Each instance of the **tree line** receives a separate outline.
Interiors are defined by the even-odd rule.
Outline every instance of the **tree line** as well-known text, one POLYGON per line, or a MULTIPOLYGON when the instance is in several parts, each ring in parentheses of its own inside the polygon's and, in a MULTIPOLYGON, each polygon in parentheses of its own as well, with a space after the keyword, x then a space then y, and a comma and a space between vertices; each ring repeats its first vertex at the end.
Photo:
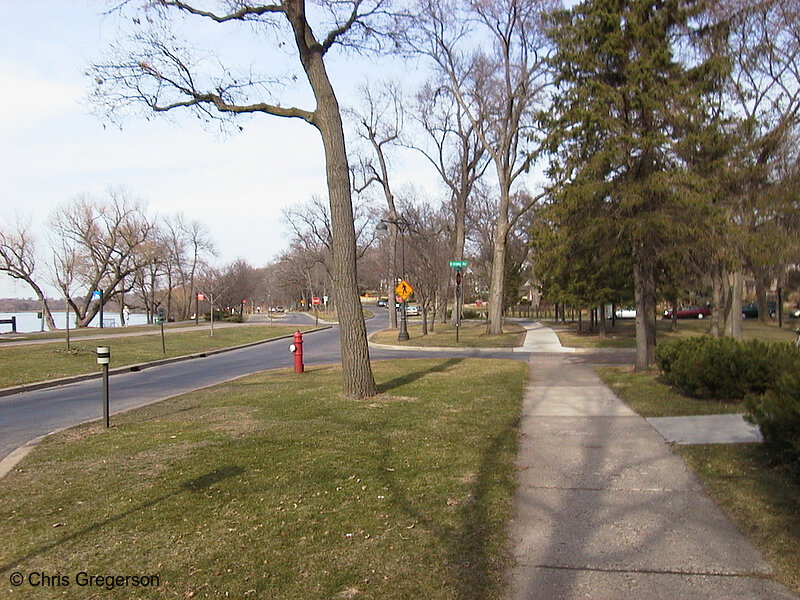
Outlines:
POLYGON ((105 304, 111 303, 117 306, 124 324, 124 307, 130 305, 145 311, 150 323, 159 306, 178 319, 187 319, 196 309, 195 297, 201 282, 208 283, 218 280, 209 262, 216 253, 208 229, 197 220, 188 220, 181 214, 158 216, 148 214, 143 203, 135 199, 125 190, 110 188, 103 197, 79 196, 61 205, 51 216, 46 226, 47 245, 35 240, 30 222, 20 222, 0 229, 0 271, 29 285, 39 300, 44 319, 50 329, 55 329, 51 303, 44 291, 47 283, 60 291, 78 327, 88 326, 105 304))
POLYGON ((798 72, 798 7, 791 0, 587 0, 566 9, 556 0, 389 1, 365 0, 307 3, 303 0, 263 3, 124 2, 117 10, 127 32, 90 71, 94 106, 108 118, 189 110, 205 121, 237 122, 246 115, 263 114, 298 120, 316 128, 325 152, 326 199, 287 216, 294 232, 293 247, 273 266, 274 277, 293 277, 296 286, 331 288, 341 324, 344 393, 364 397, 375 393, 359 300, 359 263, 366 264, 376 223, 387 225, 387 236, 379 241, 387 268, 387 293, 400 269, 397 254, 418 245, 409 268, 421 268, 420 283, 431 273, 437 284, 419 283, 424 310, 442 311, 444 260, 479 255, 489 291, 488 331, 501 332, 509 282, 529 268, 550 300, 588 305, 633 298, 637 308, 637 368, 647 368, 654 357, 656 300, 705 286, 711 289, 714 333, 739 336, 742 283, 745 271, 754 275, 759 303, 766 303, 766 289, 796 258, 798 72), (343 110, 327 67, 334 52, 400 56, 422 69, 427 79, 416 91, 370 79, 354 111, 343 110), (280 73, 257 73, 212 54, 191 54, 203 41, 186 42, 194 21, 206 21, 250 42, 255 56, 264 46, 290 48, 297 65, 280 64, 280 73), (420 152, 438 174, 444 191, 439 204, 414 201, 423 194, 410 190, 397 195, 392 155, 400 146, 420 152), (313 97, 306 105, 291 106, 278 97, 291 81, 305 84, 313 97), (539 170, 547 176, 539 189, 526 189, 527 174, 539 170), (378 201, 386 206, 362 218, 357 207, 378 201), (307 261, 305 268, 280 271, 291 259, 307 261))

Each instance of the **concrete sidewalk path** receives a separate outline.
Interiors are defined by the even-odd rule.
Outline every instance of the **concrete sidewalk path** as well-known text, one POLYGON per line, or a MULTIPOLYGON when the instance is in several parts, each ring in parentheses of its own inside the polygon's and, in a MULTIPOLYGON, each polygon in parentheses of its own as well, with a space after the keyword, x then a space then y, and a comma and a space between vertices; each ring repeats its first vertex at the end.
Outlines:
POLYGON ((746 421, 743 414, 717 414, 710 415, 667 417, 648 417, 647 422, 669 442, 674 442, 680 445, 729 443, 759 443, 764 440, 758 427, 746 421))
POLYGON ((575 355, 532 355, 529 362, 530 382, 524 400, 518 468, 518 487, 511 533, 516 565, 512 572, 511 600, 654 600, 682 598, 718 600, 737 598, 772 600, 799 600, 788 589, 766 578, 771 569, 760 554, 703 491, 694 475, 664 440, 644 419, 636 415, 602 383, 592 367, 575 355))
POLYGON ((556 333, 550 328, 537 321, 515 320, 518 324, 526 329, 526 336, 522 346, 512 349, 516 352, 541 353, 575 353, 575 348, 563 347, 556 333))

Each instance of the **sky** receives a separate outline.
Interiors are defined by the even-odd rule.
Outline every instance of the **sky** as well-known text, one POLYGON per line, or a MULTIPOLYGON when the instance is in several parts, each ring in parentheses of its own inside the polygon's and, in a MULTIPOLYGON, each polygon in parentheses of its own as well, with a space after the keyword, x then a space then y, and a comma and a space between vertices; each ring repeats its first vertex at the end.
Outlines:
MULTIPOLYGON (((163 118, 129 118, 119 126, 94 114, 88 100, 91 82, 85 70, 100 59, 118 33, 118 18, 103 14, 113 2, 97 0, 0 0, 3 11, 0 23, 0 207, 4 224, 20 219, 31 223, 44 264, 47 253, 46 223, 56 208, 82 194, 100 198, 109 187, 125 189, 129 196, 145 202, 151 215, 181 213, 206 224, 218 250, 217 264, 222 265, 243 257, 255 266, 264 266, 288 245, 288 230, 281 217, 281 207, 307 202, 314 193, 326 197, 322 147, 317 130, 302 121, 261 115, 243 121, 244 132, 221 134, 217 128, 204 128, 189 113, 163 118)), ((401 67, 381 59, 381 67, 376 69, 375 59, 359 60, 341 55, 331 57, 330 72, 342 105, 357 103, 357 88, 367 80, 395 72, 414 79, 414 67, 401 67)), ((398 184, 435 185, 435 176, 420 158, 407 153, 395 162, 398 184)), ((262 39, 263 46, 243 45, 238 37, 214 38, 213 44, 235 57, 259 56, 270 61, 290 61, 290 56, 263 52, 270 42, 262 39)), ((0 273, 0 297, 33 297, 31 289, 0 273)))

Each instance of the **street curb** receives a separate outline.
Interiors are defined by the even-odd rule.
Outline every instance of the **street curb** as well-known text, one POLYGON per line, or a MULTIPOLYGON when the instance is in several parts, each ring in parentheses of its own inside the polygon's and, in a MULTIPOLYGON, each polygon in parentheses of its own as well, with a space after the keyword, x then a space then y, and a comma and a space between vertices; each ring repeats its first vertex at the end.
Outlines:
MULTIPOLYGON (((168 358, 114 368, 109 370, 109 375, 115 375, 132 372, 137 372, 148 368, 205 357, 255 346, 283 339, 291 339, 294 334, 285 335, 227 348, 217 349, 175 357, 168 358)), ((5 388, 0 388, 0 398, 20 393, 56 387, 93 379, 98 379, 102 377, 101 371, 94 373, 89 373, 5 388)), ((322 326, 303 332, 307 334, 328 329, 332 326, 322 326)))
MULTIPOLYGON (((0 480, 6 475, 41 442, 48 437, 70 428, 100 420, 100 416, 83 422, 54 430, 30 440, 15 449, 0 461, 0 480)), ((178 357, 123 367, 113 370, 113 374, 136 371, 149 367, 213 355, 254 346, 283 339, 291 339, 294 334, 290 334, 238 346, 178 357)), ((13 391, 16 393, 49 387, 48 383, 55 387, 69 383, 95 378, 99 378, 103 374, 92 374, 90 375, 80 376, 30 384, 30 389, 13 391)), ((139 406, 132 407, 119 411, 113 414, 120 414, 182 395, 176 394, 167 397, 156 399, 139 406)), ((227 380, 207 385, 196 389, 203 389, 235 380, 251 374, 237 376, 227 380)), ((0 389, 0 396, 13 395, 5 392, 26 386, 18 386, 14 388, 8 388, 0 389)), ((310 333, 330 329, 330 326, 314 328, 303 333, 310 333)))
POLYGON ((518 350, 514 348, 493 348, 471 347, 430 347, 408 346, 399 346, 375 343, 368 340, 368 346, 376 349, 399 350, 410 351, 449 352, 462 352, 495 353, 502 352, 511 353, 518 350))

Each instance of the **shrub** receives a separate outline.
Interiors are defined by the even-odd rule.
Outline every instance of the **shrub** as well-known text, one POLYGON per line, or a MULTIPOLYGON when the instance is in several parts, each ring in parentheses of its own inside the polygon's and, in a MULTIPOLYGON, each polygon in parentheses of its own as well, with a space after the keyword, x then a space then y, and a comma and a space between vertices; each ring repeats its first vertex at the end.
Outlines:
POLYGON ((792 465, 800 474, 800 374, 796 370, 783 374, 775 384, 761 396, 750 395, 745 403, 748 411, 747 420, 759 426, 764 440, 764 445, 771 458, 777 462, 792 465))
POLYGON ((670 374, 672 370, 672 365, 682 354, 687 353, 696 352, 698 346, 701 346, 711 339, 706 336, 701 336, 678 340, 658 345, 655 349, 655 359, 662 372, 666 375, 670 374))
POLYGON ((796 368, 800 363, 800 349, 789 343, 767 344, 757 340, 742 342, 729 338, 714 338, 703 336, 670 342, 657 349, 656 358, 667 382, 695 398, 740 399, 751 393, 762 394, 784 373, 796 368))

